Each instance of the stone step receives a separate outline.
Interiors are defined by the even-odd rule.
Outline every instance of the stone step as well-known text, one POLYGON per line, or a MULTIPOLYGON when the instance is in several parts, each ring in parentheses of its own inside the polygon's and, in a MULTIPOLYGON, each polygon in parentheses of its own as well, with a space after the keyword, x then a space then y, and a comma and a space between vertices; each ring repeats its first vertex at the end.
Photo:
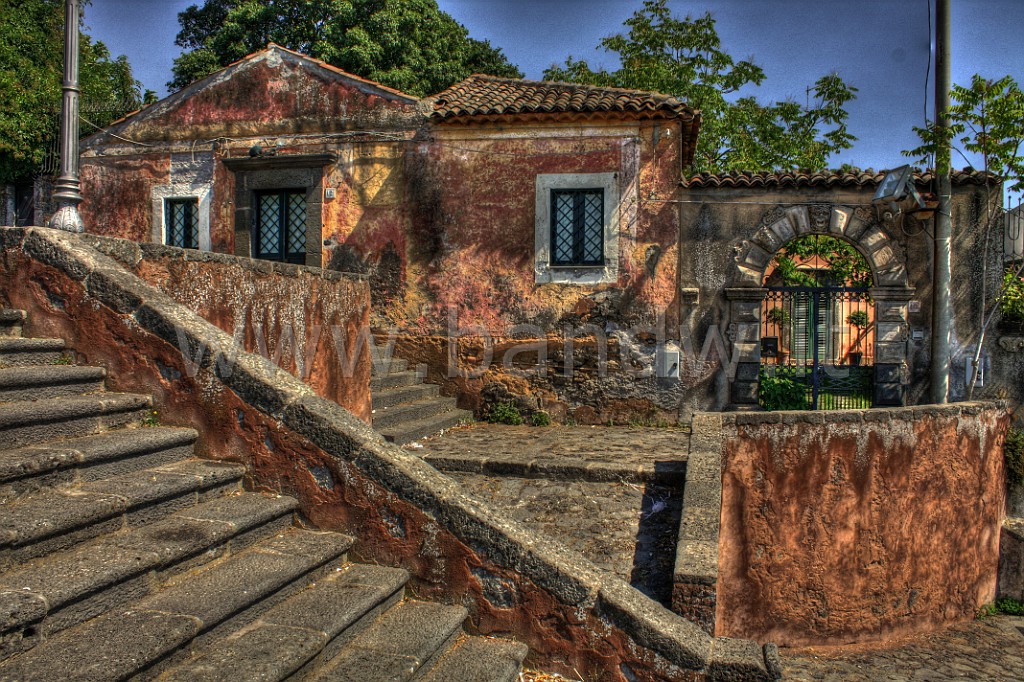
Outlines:
POLYGON ((393 372, 384 376, 372 376, 370 384, 371 392, 402 386, 406 386, 421 383, 421 379, 417 373, 413 371, 405 371, 401 372, 393 372))
POLYGON ((92 434, 139 422, 146 416, 153 403, 150 396, 135 394, 104 393, 92 395, 47 399, 36 401, 22 401, 0 404, 0 442, 7 448, 49 441, 61 438, 70 438, 92 434))
POLYGON ((37 490, 97 480, 187 459, 193 456, 193 446, 199 434, 194 429, 167 427, 153 427, 118 430, 94 435, 27 446, 11 450, 0 450, 0 504, 6 504, 18 496, 37 490))
POLYGON ((472 413, 466 410, 456 409, 414 421, 402 423, 391 427, 377 429, 387 440, 401 445, 415 441, 428 436, 434 435, 472 419, 472 413))
POLYGON ((226 627, 237 629, 258 618, 260 614, 328 572, 350 547, 353 540, 342 535, 293 529, 208 565, 203 570, 181 574, 167 581, 157 592, 126 607, 122 607, 66 630, 0 665, 0 680, 71 680, 104 681, 123 680, 141 672, 157 673, 155 668, 177 664, 175 658, 187 656, 190 643, 204 644, 226 627))
POLYGON ((528 653, 528 647, 517 642, 493 638, 473 637, 465 637, 460 643, 442 657, 432 671, 423 678, 423 682, 450 682, 456 680, 460 682, 517 682, 523 661, 528 653))
POLYGON ((456 399, 447 397, 441 397, 430 399, 425 399, 392 407, 375 410, 372 417, 372 425, 377 431, 394 430, 390 427, 395 427, 427 418, 456 409, 456 399))
POLYGON ((186 461, 87 483, 70 490, 46 490, 27 495, 0 508, 0 571, 8 570, 26 560, 69 548, 80 543, 126 526, 139 526, 226 492, 238 490, 246 469, 240 465, 198 460, 186 461))
POLYGON ((188 660, 161 675, 161 682, 217 682, 227 679, 275 681, 303 677, 317 667, 318 662, 335 657, 337 652, 383 613, 401 600, 409 574, 401 569, 355 564, 333 573, 266 612, 253 624, 213 643, 188 660))
POLYGON ((67 551, 55 553, 0 576, 0 660, 32 647, 40 640, 145 595, 155 582, 198 568, 224 555, 237 553, 256 542, 289 529, 297 502, 291 498, 269 497, 254 493, 244 493, 205 502, 144 526, 115 533, 67 551))
POLYGON ((308 679, 315 682, 403 682, 414 679, 430 670, 442 654, 449 649, 462 632, 462 626, 468 614, 466 608, 413 601, 407 601, 387 612, 344 647, 338 655, 326 663, 323 668, 308 679))
POLYGON ((371 366, 371 374, 375 377, 382 377, 390 374, 401 373, 408 370, 409 362, 403 359, 392 357, 389 362, 373 362, 371 366))
POLYGON ((21 310, 5 308, 0 308, 0 336, 11 336, 18 337, 22 336, 26 315, 25 311, 21 310))
POLYGON ((422 383, 372 391, 372 406, 374 410, 389 408, 408 403, 414 402, 439 396, 439 386, 432 384, 422 383))
POLYGON ((40 339, 0 336, 0 366, 10 367, 19 366, 46 365, 60 363, 64 359, 65 344, 62 339, 40 339))
POLYGON ((22 367, 0 368, 0 402, 24 400, 32 400, 79 395, 103 391, 106 372, 103 367, 44 365, 22 367))

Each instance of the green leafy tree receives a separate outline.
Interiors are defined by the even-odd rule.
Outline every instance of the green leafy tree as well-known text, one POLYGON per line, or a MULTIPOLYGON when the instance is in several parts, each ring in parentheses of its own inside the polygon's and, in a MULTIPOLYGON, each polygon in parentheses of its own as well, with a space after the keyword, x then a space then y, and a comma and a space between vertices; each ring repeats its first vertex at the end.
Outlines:
POLYGON ((850 244, 844 240, 827 235, 807 235, 788 242, 773 258, 772 279, 784 286, 817 287, 825 285, 869 288, 872 283, 871 269, 865 257, 850 244), (817 266, 810 269, 803 267, 809 263, 817 266))
MULTIPOLYGON (((0 182, 12 182, 38 172, 48 148, 58 133, 63 67, 64 2, 60 0, 0 0, 0 10, 5 18, 0 23, 0 124, 0 182)), ((124 56, 113 59, 103 43, 80 34, 80 81, 84 111, 90 103, 98 114, 93 123, 101 126, 142 105, 144 97, 139 83, 133 78, 130 66, 124 56)))
POLYGON ((167 86, 176 90, 274 42, 327 62, 349 72, 417 96, 433 94, 474 73, 521 78, 521 72, 496 48, 486 41, 472 39, 464 27, 439 9, 435 0, 208 0, 201 6, 194 5, 179 14, 180 31, 175 42, 186 51, 174 61, 174 78, 167 86))
MULTIPOLYGON (((1012 191, 1024 191, 1024 94, 1015 80, 1009 75, 993 81, 975 73, 969 86, 955 85, 950 90, 950 105, 946 110, 947 127, 941 128, 933 121, 922 128, 914 127, 922 145, 902 153, 924 165, 935 158, 937 167, 950 167, 952 152, 956 152, 970 164, 968 153, 980 155, 985 171, 993 174, 1012 191)), ((987 331, 1007 296, 1012 296, 1024 272, 1024 263, 1004 273, 1002 285, 994 301, 988 301, 989 276, 987 255, 990 251, 992 232, 1002 213, 995 209, 995 198, 991 196, 991 187, 987 184, 986 220, 980 227, 983 233, 983 252, 986 256, 981 259, 981 302, 978 324, 980 331, 973 355, 973 370, 967 389, 967 398, 971 399, 979 377, 982 353, 987 331)))
MULTIPOLYGON (((968 153, 980 155, 985 170, 994 174, 1016 191, 1024 190, 1024 94, 1015 80, 1010 75, 994 81, 975 74, 969 86, 954 85, 950 92, 951 105, 946 112, 948 126, 942 130, 932 121, 922 128, 913 127, 923 143, 916 148, 902 153, 925 165, 938 154, 955 151, 970 165, 968 153)), ((949 165, 952 159, 948 156, 937 165, 949 165)))
POLYGON ((665 0, 645 0, 643 8, 625 22, 629 32, 602 39, 601 47, 618 55, 621 66, 617 71, 592 70, 586 61, 569 58, 563 66, 553 66, 545 71, 545 79, 655 91, 676 96, 702 112, 701 129, 694 161, 695 171, 806 169, 823 169, 832 154, 851 147, 856 138, 848 132, 846 103, 855 98, 857 90, 835 73, 820 77, 809 91, 809 101, 805 106, 793 101, 764 103, 751 96, 737 97, 738 91, 745 86, 760 86, 766 78, 763 70, 751 60, 736 61, 722 47, 711 13, 679 19, 672 16, 665 0))

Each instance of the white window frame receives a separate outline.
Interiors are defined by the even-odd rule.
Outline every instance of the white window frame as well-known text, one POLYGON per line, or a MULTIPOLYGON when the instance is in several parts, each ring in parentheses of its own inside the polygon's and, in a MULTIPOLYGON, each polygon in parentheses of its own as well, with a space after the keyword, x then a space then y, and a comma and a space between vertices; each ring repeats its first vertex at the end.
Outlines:
POLYGON ((591 284, 615 283, 618 278, 619 201, 618 173, 565 174, 539 174, 536 178, 535 247, 535 283, 591 284), (577 189, 602 189, 603 193, 604 264, 591 266, 573 265, 551 265, 552 220, 551 211, 552 190, 573 190, 577 189))
POLYGON ((208 184, 194 185, 184 185, 174 184, 154 187, 151 194, 152 224, 151 242, 167 245, 166 202, 172 200, 195 199, 197 203, 198 241, 200 251, 212 251, 212 246, 210 230, 211 188, 208 184))

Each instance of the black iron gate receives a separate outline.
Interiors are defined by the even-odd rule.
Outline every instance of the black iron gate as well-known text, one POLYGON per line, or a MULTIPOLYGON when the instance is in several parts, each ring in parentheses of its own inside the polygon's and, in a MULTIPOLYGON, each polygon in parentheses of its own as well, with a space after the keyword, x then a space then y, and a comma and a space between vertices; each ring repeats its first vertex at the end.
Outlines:
POLYGON ((762 310, 761 349, 761 402, 764 407, 778 409, 855 409, 871 407, 873 391, 874 335, 874 307, 866 288, 822 287, 778 287, 769 289, 762 310))

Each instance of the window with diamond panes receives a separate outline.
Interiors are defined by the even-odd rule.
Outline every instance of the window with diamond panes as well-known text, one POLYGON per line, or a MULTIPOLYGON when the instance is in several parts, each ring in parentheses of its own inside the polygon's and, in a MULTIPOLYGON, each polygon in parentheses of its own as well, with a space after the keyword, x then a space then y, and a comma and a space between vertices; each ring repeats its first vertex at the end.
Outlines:
POLYGON ((305 262, 306 250, 306 190, 282 190, 280 191, 262 192, 257 195, 256 256, 261 259, 277 260, 301 264, 305 262))
POLYGON ((198 249, 198 200, 194 198, 186 198, 184 199, 173 199, 165 201, 165 229, 167 245, 183 248, 198 249))
POLYGON ((552 190, 552 236, 551 265, 579 265, 583 266, 604 264, 604 193, 602 189, 585 189, 581 190, 552 190))

